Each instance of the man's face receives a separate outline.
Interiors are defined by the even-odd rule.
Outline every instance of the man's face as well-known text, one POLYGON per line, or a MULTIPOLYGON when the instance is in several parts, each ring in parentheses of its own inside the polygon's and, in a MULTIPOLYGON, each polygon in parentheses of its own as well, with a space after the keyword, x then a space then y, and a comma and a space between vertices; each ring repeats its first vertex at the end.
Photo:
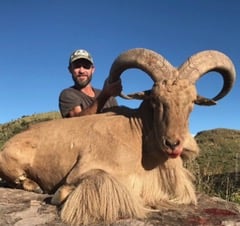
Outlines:
POLYGON ((89 61, 85 59, 80 59, 75 61, 70 65, 69 70, 72 75, 72 77, 76 86, 79 88, 83 88, 85 87, 91 82, 93 73, 95 69, 92 63, 89 61))

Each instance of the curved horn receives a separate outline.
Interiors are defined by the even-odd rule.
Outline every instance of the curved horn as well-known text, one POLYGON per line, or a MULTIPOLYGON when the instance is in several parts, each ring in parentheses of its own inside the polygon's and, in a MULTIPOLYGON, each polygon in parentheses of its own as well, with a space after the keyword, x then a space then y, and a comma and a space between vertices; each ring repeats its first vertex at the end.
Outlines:
POLYGON ((207 73, 213 71, 220 73, 223 78, 224 83, 222 88, 221 90, 212 100, 216 101, 222 98, 229 93, 229 92, 234 84, 236 75, 235 68, 231 60, 224 54, 218 51, 210 50, 206 51, 203 51, 196 54, 192 56, 183 64, 179 67, 179 76, 182 78, 186 78, 188 79, 194 83, 200 78, 207 73))
POLYGON ((148 74, 152 79, 155 82, 165 78, 168 78, 174 75, 176 70, 167 60, 157 53, 151 50, 143 48, 135 48, 122 53, 116 58, 111 67, 109 75, 109 81, 110 83, 118 80, 123 72, 127 69, 132 68, 137 68, 142 70, 148 74))

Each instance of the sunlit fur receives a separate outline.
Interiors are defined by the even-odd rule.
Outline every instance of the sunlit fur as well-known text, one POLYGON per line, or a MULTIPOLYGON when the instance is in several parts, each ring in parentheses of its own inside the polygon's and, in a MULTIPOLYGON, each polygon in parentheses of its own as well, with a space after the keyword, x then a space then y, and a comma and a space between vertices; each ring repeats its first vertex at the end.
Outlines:
POLYGON ((13 183, 24 184, 25 179, 35 181, 44 192, 51 193, 56 192, 52 200, 52 204, 61 205, 61 219, 69 225, 84 224, 90 224, 100 222, 110 223, 123 218, 144 218, 150 211, 163 208, 167 204, 170 209, 177 204, 196 204, 196 196, 191 174, 183 166, 181 155, 189 156, 198 155, 198 146, 188 130, 188 118, 193 106, 193 101, 196 96, 196 91, 194 86, 183 80, 167 82, 156 83, 151 94, 143 102, 138 109, 131 109, 123 107, 118 107, 107 113, 76 118, 54 120, 38 124, 15 136, 6 143, 0 155, 0 176, 13 183), (171 151, 163 141, 162 137, 180 140, 179 144, 171 151), (161 98, 161 103, 155 106, 158 99, 158 92, 165 96, 161 98), (173 158, 168 156, 177 149, 177 155, 173 158), (178 105, 174 106, 177 100, 178 105))
POLYGON ((63 207, 61 213, 61 217, 65 222, 70 223, 74 225, 79 225, 83 224, 85 225, 99 222, 103 221, 107 224, 116 221, 117 219, 121 219, 137 217, 144 218, 146 211, 141 203, 138 196, 126 189, 124 185, 109 174, 101 170, 91 170, 81 176, 80 183, 74 192, 72 192, 63 207))
POLYGON ((127 218, 143 218, 154 209, 160 209, 165 207, 166 204, 169 209, 173 203, 178 204, 187 204, 191 203, 196 204, 196 199, 194 187, 191 182, 192 176, 187 170, 183 168, 181 159, 179 157, 178 160, 169 160, 162 166, 148 172, 142 172, 142 175, 134 174, 125 179, 117 180, 109 174, 103 171, 99 171, 93 170, 82 175, 79 185, 69 196, 67 200, 64 204, 61 213, 61 217, 65 223, 69 223, 73 225, 94 223, 103 221, 106 223, 111 223, 117 220, 127 218))
POLYGON ((199 150, 196 142, 189 132, 188 124, 190 114, 195 104, 210 105, 222 98, 230 91, 235 79, 235 70, 230 60, 222 54, 215 51, 200 52, 185 62, 180 68, 176 69, 160 55, 147 49, 134 49, 128 51, 115 60, 111 68, 109 81, 118 79, 121 73, 127 68, 139 68, 149 74, 153 80, 153 86, 151 90, 133 95, 139 99, 143 100, 138 109, 131 109, 124 107, 118 107, 109 110, 110 112, 74 118, 54 120, 38 124, 21 133, 16 135, 5 144, 0 155, 0 176, 12 185, 29 191, 51 193, 55 193, 52 199, 52 203, 61 207, 61 219, 69 225, 90 224, 102 222, 106 225, 123 218, 144 218, 152 211, 158 211, 164 208, 174 208, 178 204, 196 204, 196 198, 192 175, 183 165, 182 158, 193 158, 198 154, 199 150), (213 100, 200 97, 197 93, 195 83, 201 76, 210 71, 220 72, 224 78, 224 86, 222 90, 213 100))

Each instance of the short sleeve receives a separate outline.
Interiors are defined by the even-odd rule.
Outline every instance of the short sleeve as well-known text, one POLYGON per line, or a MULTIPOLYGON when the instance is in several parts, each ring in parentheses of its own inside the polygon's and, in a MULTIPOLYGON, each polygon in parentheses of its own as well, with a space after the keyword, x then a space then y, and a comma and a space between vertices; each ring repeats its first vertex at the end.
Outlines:
POLYGON ((60 93, 59 100, 59 107, 62 117, 68 117, 69 112, 75 107, 80 105, 79 100, 79 98, 77 94, 70 89, 65 89, 60 93))

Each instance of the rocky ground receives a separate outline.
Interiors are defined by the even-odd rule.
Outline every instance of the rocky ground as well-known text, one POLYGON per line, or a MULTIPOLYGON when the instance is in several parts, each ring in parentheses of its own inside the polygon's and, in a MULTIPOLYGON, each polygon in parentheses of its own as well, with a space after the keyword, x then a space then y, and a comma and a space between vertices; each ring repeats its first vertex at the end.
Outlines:
MULTIPOLYGON (((195 207, 191 205, 177 207, 176 210, 167 210, 151 215, 148 219, 140 221, 132 219, 122 220, 116 222, 111 226, 125 226, 129 225, 146 226, 155 226, 159 225, 170 226, 197 226, 199 225, 210 226, 214 225, 219 226, 240 226, 240 206, 236 204, 228 202, 218 198, 209 197, 200 193, 198 196, 199 205, 195 207)), ((59 217, 56 207, 49 204, 49 195, 42 195, 24 191, 23 190, 0 187, 0 226, 44 226, 48 225, 55 226, 65 226, 66 224, 62 223, 59 217)), ((98 226, 103 226, 103 224, 99 224, 98 226)))

